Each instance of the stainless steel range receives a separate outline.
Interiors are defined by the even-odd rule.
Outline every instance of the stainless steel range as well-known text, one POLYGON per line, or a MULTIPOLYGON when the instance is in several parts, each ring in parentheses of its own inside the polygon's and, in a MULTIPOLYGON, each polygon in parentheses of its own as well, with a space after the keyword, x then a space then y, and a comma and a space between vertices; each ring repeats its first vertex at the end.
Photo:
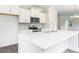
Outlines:
POLYGON ((41 30, 41 28, 34 25, 29 25, 28 29, 29 27, 29 30, 32 30, 32 32, 40 32, 41 30))

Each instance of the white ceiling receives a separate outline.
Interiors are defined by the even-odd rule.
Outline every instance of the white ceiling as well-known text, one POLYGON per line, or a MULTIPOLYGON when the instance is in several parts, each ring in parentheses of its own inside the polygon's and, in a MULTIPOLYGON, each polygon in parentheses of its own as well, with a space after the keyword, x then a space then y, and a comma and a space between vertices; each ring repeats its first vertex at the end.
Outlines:
POLYGON ((59 15, 68 15, 66 16, 77 14, 78 16, 79 12, 79 5, 58 5, 60 6, 55 6, 55 7, 57 10, 59 15))
MULTIPOLYGON (((33 5, 34 6, 35 6, 45 9, 45 10, 50 7, 55 7, 58 12, 58 15, 63 15, 70 16, 75 14, 79 14, 79 5, 33 5)), ((32 5, 26 5, 27 6, 22 5, 24 6, 21 6, 25 8, 32 7, 32 5)))

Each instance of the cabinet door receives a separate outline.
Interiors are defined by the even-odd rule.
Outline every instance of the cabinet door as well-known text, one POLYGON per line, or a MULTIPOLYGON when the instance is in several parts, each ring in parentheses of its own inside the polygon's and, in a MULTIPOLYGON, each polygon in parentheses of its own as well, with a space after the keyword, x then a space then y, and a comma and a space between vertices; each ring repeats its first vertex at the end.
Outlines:
POLYGON ((0 13, 9 13, 9 7, 11 6, 7 5, 0 5, 0 13))
POLYGON ((31 8, 31 16, 34 17, 39 17, 39 12, 41 12, 37 9, 31 8))
POLYGON ((25 14, 26 19, 26 23, 30 23, 30 10, 28 9, 26 9, 26 16, 25 14))
POLYGON ((28 9, 20 9, 20 13, 19 22, 24 23, 30 23, 30 10, 28 9))
POLYGON ((20 13, 19 20, 20 23, 25 23, 26 21, 26 9, 20 9, 20 13))
POLYGON ((17 5, 11 5, 10 8, 10 13, 12 14, 19 15, 19 6, 17 5))
POLYGON ((46 16, 45 18, 46 15, 43 13, 40 13, 40 23, 45 23, 46 19, 45 20, 46 16))

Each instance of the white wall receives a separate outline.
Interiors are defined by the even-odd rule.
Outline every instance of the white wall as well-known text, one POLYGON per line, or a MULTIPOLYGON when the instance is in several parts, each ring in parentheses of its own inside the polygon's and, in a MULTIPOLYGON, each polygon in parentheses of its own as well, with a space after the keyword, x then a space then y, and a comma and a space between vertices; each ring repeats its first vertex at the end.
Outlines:
POLYGON ((57 29, 60 30, 61 28, 61 17, 59 15, 57 18, 57 29))
POLYGON ((68 30, 66 29, 73 30, 79 31, 79 19, 73 18, 75 19, 70 19, 72 20, 72 27, 69 28, 68 24, 68 20, 71 18, 68 18, 68 16, 61 16, 61 29, 64 30, 68 30))
POLYGON ((17 22, 18 18, 17 16, 13 16, 5 15, 0 15, 0 47, 3 47, 9 45, 14 44, 18 42, 17 36, 18 24, 17 22))
POLYGON ((69 24, 68 26, 69 22, 69 17, 67 16, 61 16, 61 30, 68 30, 69 28, 69 24))
POLYGON ((74 30, 79 31, 79 19, 73 19, 72 22, 72 30, 74 30))

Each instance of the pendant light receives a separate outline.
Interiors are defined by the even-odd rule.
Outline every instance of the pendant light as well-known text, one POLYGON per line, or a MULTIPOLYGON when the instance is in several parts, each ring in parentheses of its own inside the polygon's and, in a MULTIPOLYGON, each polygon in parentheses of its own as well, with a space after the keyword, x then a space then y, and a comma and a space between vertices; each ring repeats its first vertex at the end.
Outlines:
POLYGON ((70 16, 70 18, 79 18, 79 14, 78 13, 77 8, 79 8, 79 6, 75 5, 74 4, 73 9, 74 15, 70 16))

